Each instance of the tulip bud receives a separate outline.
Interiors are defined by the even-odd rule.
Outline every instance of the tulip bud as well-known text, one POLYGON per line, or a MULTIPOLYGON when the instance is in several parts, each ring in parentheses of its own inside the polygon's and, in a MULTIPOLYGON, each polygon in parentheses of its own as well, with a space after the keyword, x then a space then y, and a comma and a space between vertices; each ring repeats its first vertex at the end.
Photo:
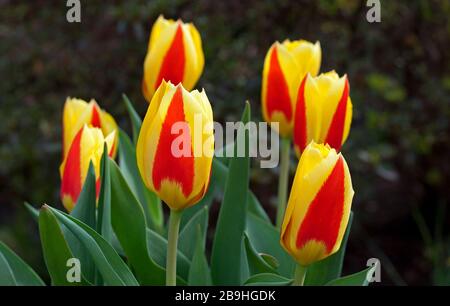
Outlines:
POLYGON ((197 82, 203 70, 204 62, 204 57, 200 35, 195 27, 192 23, 185 24, 180 20, 174 21, 160 16, 156 21, 152 29, 148 46, 148 49, 144 64, 144 75, 142 83, 142 89, 144 96, 149 103, 154 93, 163 80, 172 82, 174 84, 182 83, 187 90, 191 90, 197 82))
POLYGON ((113 158, 116 154, 118 146, 118 127, 113 117, 109 114, 101 109, 94 99, 88 103, 81 99, 67 98, 64 106, 63 115, 63 159, 65 158, 70 147, 76 135, 85 124, 92 127, 100 128, 105 137, 115 131, 116 131, 112 151, 113 158))
POLYGON ((307 266, 317 261, 324 259, 339 250, 348 222, 354 193, 348 167, 342 155, 327 145, 312 143, 306 147, 301 157, 296 172, 281 231, 281 243, 285 250, 302 266, 307 266))
POLYGON ((349 85, 347 75, 340 77, 334 70, 315 77, 308 75, 305 76, 299 88, 294 123, 294 147, 298 156, 303 151, 307 144, 313 140, 318 143, 324 143, 328 144, 339 152, 342 145, 345 141, 349 133, 352 116, 352 103, 349 94, 349 85))
POLYGON ((142 125, 138 140, 136 151, 138 167, 141 175, 147 187, 153 191, 173 210, 179 210, 193 205, 203 198, 209 184, 212 161, 214 150, 213 117, 211 106, 204 91, 200 92, 196 90, 189 92, 180 84, 175 87, 172 83, 163 81, 152 99, 142 125))
POLYGON ((104 149, 104 143, 107 143, 108 153, 111 157, 114 145, 115 131, 111 132, 105 139, 101 129, 94 127, 90 127, 85 124, 78 132, 75 136, 70 146, 65 159, 61 165, 61 197, 64 207, 70 212, 74 207, 80 194, 87 175, 90 163, 92 162, 96 177, 97 196, 100 185, 99 175, 100 177, 100 164, 104 149))
POLYGON ((279 126, 277 132, 283 137, 290 137, 292 131, 296 98, 299 85, 305 75, 309 73, 316 76, 319 71, 321 60, 321 49, 319 41, 313 44, 304 40, 291 41, 286 40, 281 44, 277 42, 272 45, 265 58, 263 73, 262 88, 262 109, 264 120, 269 123, 278 122, 279 126))

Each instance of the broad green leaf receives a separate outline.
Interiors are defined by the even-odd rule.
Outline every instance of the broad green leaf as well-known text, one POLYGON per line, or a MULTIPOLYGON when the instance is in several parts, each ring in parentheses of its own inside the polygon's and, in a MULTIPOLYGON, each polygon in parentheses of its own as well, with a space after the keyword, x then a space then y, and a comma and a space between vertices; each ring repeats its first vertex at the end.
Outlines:
MULTIPOLYGON (((70 214, 71 216, 87 225, 93 229, 96 229, 96 180, 94 168, 92 162, 91 162, 89 166, 88 172, 81 192, 74 208, 70 214)), ((92 258, 81 242, 74 236, 72 232, 63 227, 63 232, 74 256, 80 260, 82 273, 90 283, 95 283, 95 275, 96 271, 94 262, 92 258)))
POLYGON ((274 269, 267 263, 255 249, 252 245, 247 235, 245 233, 244 236, 244 243, 248 264, 250 275, 254 275, 264 273, 275 273, 274 269))
POLYGON ((108 160, 108 152, 107 147, 105 142, 103 154, 101 162, 101 173, 100 175, 101 181, 99 199, 98 203, 97 222, 97 232, 100 233, 103 238, 111 244, 113 235, 111 223, 111 191, 110 172, 110 168, 108 160))
POLYGON ((137 141, 142 123, 142 121, 140 117, 136 111, 128 97, 124 94, 122 96, 131 120, 133 133, 133 139, 134 143, 137 143, 137 141))
POLYGON ((2 258, 3 263, 0 263, 0 274, 3 276, 0 276, 0 284, 3 285, 12 281, 8 273, 12 273, 13 278, 16 285, 21 286, 41 286, 45 285, 41 279, 32 268, 31 268, 19 257, 10 249, 4 244, 0 240, 0 254, 2 258))
POLYGON ((3 286, 17 286, 17 283, 14 277, 13 271, 9 265, 9 264, 4 256, 0 252, 0 285, 3 286))
POLYGON ((273 225, 266 222, 262 219, 251 213, 247 213, 247 225, 246 232, 253 246, 258 253, 263 253, 271 255, 278 261, 279 265, 277 272, 284 277, 292 277, 295 267, 295 263, 289 254, 284 250, 280 244, 280 232, 273 225))
MULTIPOLYGON (((214 157, 212 167, 213 179, 216 185, 223 191, 225 187, 228 174, 228 167, 216 158, 214 157)), ((267 215, 265 211, 256 197, 251 190, 248 190, 247 196, 248 196, 247 200, 248 204, 248 211, 251 212, 257 216, 270 223, 270 219, 267 215)))
POLYGON ((111 183, 111 189, 112 225, 115 233, 123 249, 141 284, 146 285, 165 285, 165 270, 153 261, 149 254, 149 250, 147 244, 147 235, 146 231, 147 227, 146 221, 142 207, 126 182, 117 164, 113 161, 109 160, 110 165, 111 183))
POLYGON ((178 248, 180 250, 191 260, 196 249, 196 245, 193 243, 197 238, 197 234, 198 226, 200 226, 201 235, 204 244, 206 240, 206 235, 208 223, 208 206, 203 206, 203 208, 195 214, 181 231, 179 235, 178 248))
POLYGON ((340 277, 342 272, 342 268, 345 254, 346 246, 350 231, 352 223, 353 217, 353 213, 351 211, 348 224, 341 245, 340 249, 334 254, 318 262, 313 264, 308 268, 307 273, 305 279, 305 285, 312 285, 319 286, 324 285, 331 281, 340 277))
POLYGON ((265 221, 269 223, 271 223, 270 219, 257 198, 256 197, 251 191, 249 191, 248 196, 248 211, 259 217, 265 221))
POLYGON ((197 227, 197 237, 195 245, 195 250, 193 255, 192 262, 190 267, 188 280, 188 284, 192 286, 207 286, 212 285, 210 270, 208 264, 205 253, 205 245, 204 234, 201 229, 199 224, 197 227))
POLYGON ((252 286, 287 286, 293 283, 293 279, 286 278, 277 274, 271 273, 260 273, 262 274, 257 274, 250 277, 245 283, 245 285, 252 286))
MULTIPOLYGON (((245 217, 247 210, 247 196, 249 181, 250 160, 248 155, 249 141, 249 132, 247 128, 243 133, 238 132, 237 143, 245 145, 245 157, 237 157, 237 145, 235 148, 235 156, 230 161, 229 171, 224 191, 224 196, 218 218, 212 251, 211 262, 211 271, 214 284, 221 285, 237 285, 241 284, 241 243, 246 221, 245 217)), ((247 101, 242 118, 243 125, 250 121, 250 106, 247 101)))
POLYGON ((377 268, 379 264, 375 264, 375 265, 357 273, 333 280, 326 284, 328 286, 368 286, 369 282, 368 280, 370 279, 377 268))
POLYGON ((128 267, 123 261, 111 245, 94 230, 82 222, 64 213, 53 208, 49 207, 59 221, 67 227, 79 240, 88 251, 92 258, 104 281, 108 285, 124 285, 135 286, 139 285, 137 281, 128 267))
POLYGON ((55 216, 49 208, 43 205, 39 215, 39 229, 43 253, 45 262, 52 281, 52 285, 61 286, 77 286, 82 283, 72 282, 67 281, 67 275, 68 269, 67 264, 69 259, 74 258, 65 239, 62 231, 55 216))
POLYGON ((123 130, 119 130, 119 162, 121 171, 125 179, 129 185, 132 191, 136 196, 144 210, 147 223, 151 228, 159 232, 162 232, 163 222, 163 215, 161 202, 157 196, 144 185, 137 166, 136 155, 135 149, 128 136, 123 130))
MULTIPOLYGON (((152 230, 147 228, 147 242, 150 256, 159 266, 166 267, 167 243, 167 239, 159 234, 152 230)), ((187 256, 178 249, 177 254, 177 273, 178 277, 177 284, 180 285, 184 285, 188 279, 189 267, 191 265, 191 261, 187 257, 187 256)))

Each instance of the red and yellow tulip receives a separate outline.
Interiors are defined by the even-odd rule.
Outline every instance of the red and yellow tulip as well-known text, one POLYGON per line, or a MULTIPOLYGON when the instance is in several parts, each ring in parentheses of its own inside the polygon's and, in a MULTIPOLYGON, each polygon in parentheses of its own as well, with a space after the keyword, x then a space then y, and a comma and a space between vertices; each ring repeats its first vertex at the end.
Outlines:
POLYGON ((154 93, 163 80, 168 81, 176 85, 181 82, 187 90, 191 90, 197 82, 203 70, 204 64, 204 57, 200 35, 195 26, 191 23, 185 24, 180 20, 174 21, 160 16, 153 26, 151 33, 144 65, 144 75, 142 83, 142 89, 144 96, 149 103, 154 93))
POLYGON ((196 90, 189 92, 180 83, 175 87, 172 83, 163 81, 151 100, 150 104, 142 125, 137 144, 136 152, 139 171, 147 187, 152 190, 173 210, 180 210, 195 204, 203 197, 208 187, 214 150, 213 117, 211 106, 204 91, 200 92, 196 90), (175 126, 180 123, 186 128, 181 131, 175 126), (179 149, 183 152, 180 154, 174 151, 179 149), (180 146, 180 136, 183 142, 180 146))
POLYGON ((67 98, 64 106, 63 115, 63 158, 65 158, 74 139, 77 134, 86 123, 88 126, 100 128, 105 137, 115 131, 115 137, 112 150, 114 157, 116 154, 118 145, 118 133, 117 131, 118 127, 113 117, 105 111, 101 109, 94 99, 89 102, 89 103, 81 99, 67 98))
POLYGON ((60 167, 61 171, 61 197, 63 204, 69 212, 73 209, 77 201, 86 178, 90 163, 92 162, 95 172, 96 178, 97 194, 100 186, 100 162, 103 154, 105 141, 108 149, 108 153, 111 157, 115 138, 115 131, 111 132, 108 136, 104 137, 102 131, 98 128, 89 126, 85 124, 78 132, 75 136, 68 150, 67 155, 60 167))
POLYGON ((304 78, 299 88, 294 123, 294 147, 298 156, 312 140, 318 143, 326 143, 338 151, 347 138, 349 133, 352 117, 352 104, 349 93, 350 91, 348 79, 346 75, 340 77, 335 71, 333 71, 314 77, 308 74, 304 78))
POLYGON ((339 250, 348 222, 354 193, 349 170, 343 156, 327 145, 312 143, 305 148, 301 156, 296 172, 281 231, 281 243, 285 250, 302 266, 307 266, 331 255, 339 250))
POLYGON ((286 39, 283 43, 275 42, 269 50, 265 58, 262 83, 262 109, 264 120, 269 123, 278 122, 279 126, 277 132, 283 137, 290 137, 293 125, 295 106, 299 84, 307 73, 314 75, 318 74, 320 68, 321 58, 321 49, 319 41, 313 44, 304 40, 290 41, 286 39))

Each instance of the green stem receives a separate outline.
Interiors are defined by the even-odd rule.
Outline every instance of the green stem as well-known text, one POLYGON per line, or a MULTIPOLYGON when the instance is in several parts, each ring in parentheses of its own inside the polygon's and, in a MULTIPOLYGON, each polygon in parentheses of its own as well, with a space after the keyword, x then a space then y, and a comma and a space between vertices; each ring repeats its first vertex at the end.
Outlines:
POLYGON ((285 209, 287 201, 288 186, 289 174, 290 152, 290 148, 291 144, 289 138, 281 138, 280 159, 281 157, 280 164, 280 170, 278 190, 278 202, 276 222, 277 229, 281 227, 283 221, 285 209))
POLYGON ((295 270, 293 286, 303 286, 307 270, 307 267, 302 266, 299 264, 298 263, 295 270))
POLYGON ((166 286, 176 286, 176 266, 178 238, 179 232, 179 227, 182 214, 182 210, 178 211, 172 210, 170 212, 168 234, 168 244, 167 248, 166 269, 166 286))

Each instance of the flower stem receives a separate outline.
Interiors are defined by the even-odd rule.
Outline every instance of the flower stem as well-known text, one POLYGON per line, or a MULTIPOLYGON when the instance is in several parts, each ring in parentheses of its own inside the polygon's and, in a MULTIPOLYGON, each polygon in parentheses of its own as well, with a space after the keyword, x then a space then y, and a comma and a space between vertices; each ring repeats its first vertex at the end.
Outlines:
POLYGON ((276 224, 277 228, 280 228, 283 221, 286 204, 287 200, 288 186, 289 173, 290 153, 290 148, 291 144, 289 138, 281 138, 281 152, 280 170, 278 190, 278 202, 276 224))
POLYGON ((302 266, 299 264, 298 263, 295 270, 293 286, 303 286, 307 270, 307 267, 302 266))
POLYGON ((179 227, 182 214, 182 210, 178 211, 172 210, 170 212, 168 234, 168 244, 167 248, 166 269, 166 286, 176 286, 176 266, 178 238, 179 232, 179 227))

